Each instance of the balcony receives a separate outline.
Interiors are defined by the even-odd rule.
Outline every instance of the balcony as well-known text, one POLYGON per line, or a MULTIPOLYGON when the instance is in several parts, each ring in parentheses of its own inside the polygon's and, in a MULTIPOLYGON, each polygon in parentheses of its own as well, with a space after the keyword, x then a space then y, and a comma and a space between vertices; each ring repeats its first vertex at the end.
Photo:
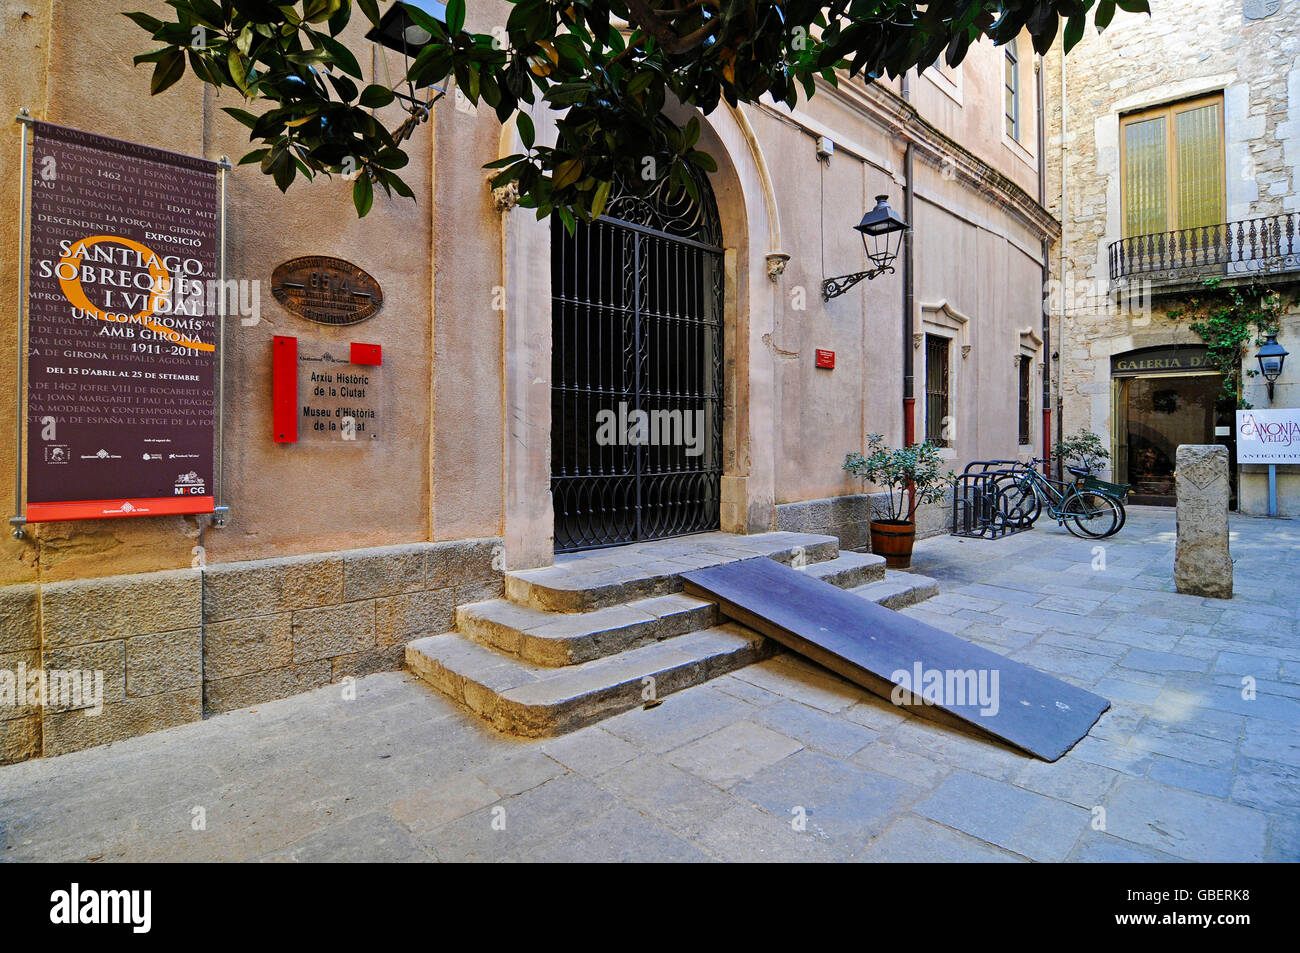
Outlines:
POLYGON ((1109 275, 1112 290, 1116 291, 1146 282, 1153 293, 1169 293, 1200 288, 1206 279, 1220 277, 1225 285, 1240 284, 1290 273, 1295 280, 1300 280, 1300 213, 1294 212, 1268 217, 1131 237, 1112 243, 1109 248, 1109 275))

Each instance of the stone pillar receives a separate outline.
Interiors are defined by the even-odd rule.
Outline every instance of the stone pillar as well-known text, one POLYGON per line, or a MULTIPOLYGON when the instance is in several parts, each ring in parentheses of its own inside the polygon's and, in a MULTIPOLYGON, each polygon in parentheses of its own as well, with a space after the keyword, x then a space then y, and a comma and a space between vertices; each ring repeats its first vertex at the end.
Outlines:
POLYGON ((1179 445, 1176 455, 1177 535, 1174 576, 1177 589, 1180 593, 1227 599, 1233 596, 1233 566, 1229 550, 1228 506, 1229 502, 1228 449, 1220 445, 1179 445))

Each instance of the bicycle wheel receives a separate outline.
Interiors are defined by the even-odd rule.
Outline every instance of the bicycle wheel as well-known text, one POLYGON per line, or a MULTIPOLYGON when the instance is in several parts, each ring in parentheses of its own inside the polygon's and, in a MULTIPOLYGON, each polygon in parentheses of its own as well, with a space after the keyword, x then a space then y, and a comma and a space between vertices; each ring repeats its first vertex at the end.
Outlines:
POLYGON ((1075 535, 1085 538, 1106 538, 1118 531, 1120 524, 1121 507, 1113 498, 1094 491, 1082 491, 1071 495, 1066 501, 1063 508, 1064 521, 1067 529, 1075 535))
POLYGON ((998 516, 1005 524, 1016 527, 1031 527, 1041 514, 1041 502, 1032 485, 1026 481, 1006 477, 994 482, 999 492, 998 501, 998 516))

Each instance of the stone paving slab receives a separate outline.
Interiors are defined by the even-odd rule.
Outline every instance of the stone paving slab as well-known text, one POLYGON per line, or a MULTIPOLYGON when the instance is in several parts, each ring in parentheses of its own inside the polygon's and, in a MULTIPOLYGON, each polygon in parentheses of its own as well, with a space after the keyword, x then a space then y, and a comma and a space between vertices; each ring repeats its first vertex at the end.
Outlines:
POLYGON ((1053 765, 906 713, 796 656, 780 655, 559 738, 524 740, 498 734, 408 674, 384 673, 87 751, 0 768, 0 861, 314 860, 475 861, 990 861, 1151 862, 1225 860, 1300 861, 1300 700, 1284 692, 1300 676, 1300 642, 1295 628, 1300 597, 1284 584, 1242 587, 1246 576, 1286 578, 1300 557, 1300 528, 1288 521, 1232 518, 1238 584, 1230 604, 1172 593, 1173 512, 1134 506, 1124 531, 1104 543, 1108 570, 1094 570, 1092 544, 1051 526, 998 541, 935 538, 918 542, 913 568, 938 581, 944 593, 913 612, 1001 652, 1032 652, 1115 705, 1085 739, 1053 765), (1256 608, 1285 609, 1257 627, 1248 619, 1256 608), (982 586, 981 595, 953 595, 962 586, 982 586))

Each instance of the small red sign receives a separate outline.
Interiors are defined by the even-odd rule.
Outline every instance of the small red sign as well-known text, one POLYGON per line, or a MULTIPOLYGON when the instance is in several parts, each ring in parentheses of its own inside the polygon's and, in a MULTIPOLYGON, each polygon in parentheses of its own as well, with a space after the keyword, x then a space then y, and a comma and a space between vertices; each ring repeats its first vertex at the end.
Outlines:
POLYGON ((296 443, 298 439, 297 421, 298 377, 297 337, 273 336, 272 373, 273 437, 276 443, 296 443))
POLYGON ((353 343, 351 345, 350 360, 352 364, 367 366, 382 366, 382 349, 380 345, 353 343))
POLYGON ((816 367, 820 369, 835 369, 835 352, 831 350, 821 349, 816 349, 815 354, 816 367))

